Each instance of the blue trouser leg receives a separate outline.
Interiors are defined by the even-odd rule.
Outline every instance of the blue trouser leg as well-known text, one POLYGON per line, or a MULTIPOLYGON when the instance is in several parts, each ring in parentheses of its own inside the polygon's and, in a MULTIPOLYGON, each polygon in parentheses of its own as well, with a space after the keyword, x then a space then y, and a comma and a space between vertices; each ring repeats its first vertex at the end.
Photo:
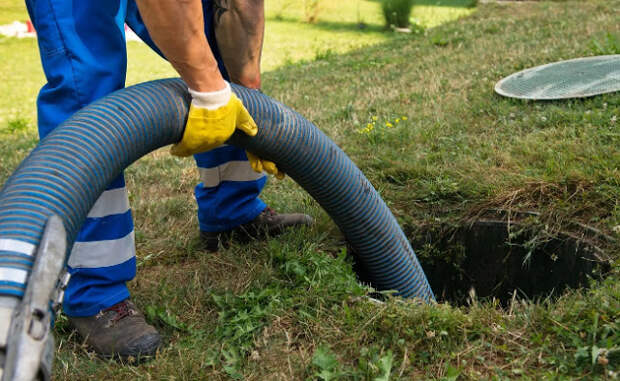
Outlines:
POLYGON ((198 218, 201 231, 218 232, 231 229, 241 224, 249 222, 256 218, 266 207, 265 203, 257 197, 266 182, 266 176, 261 173, 256 173, 249 164, 245 151, 234 146, 225 145, 208 152, 195 155, 195 159, 198 167, 201 181, 195 188, 195 194, 198 204, 198 218))
MULTIPOLYGON (((79 109, 97 99, 125 86, 126 56, 123 24, 125 19, 143 39, 153 46, 140 19, 133 0, 110 0, 103 2, 56 0, 25 0, 37 32, 42 64, 48 82, 41 90, 37 101, 39 133, 43 137, 79 109)), ((94 206, 78 236, 68 263, 72 278, 66 293, 64 308, 68 316, 90 316, 128 297, 129 293, 125 283, 135 276, 136 269, 133 225, 124 180, 121 174, 102 195, 94 206)), ((207 187, 204 182, 197 187, 196 196, 198 202, 201 229, 214 231, 223 230, 251 220, 265 207, 257 197, 265 182, 263 174, 253 174, 249 179, 232 170, 234 166, 241 167, 243 162, 249 168, 243 150, 229 148, 238 152, 234 162, 216 161, 217 151, 196 155, 197 162, 206 169, 219 174, 217 183, 207 176, 207 187)), ((212 9, 210 2, 205 2, 206 32, 213 47, 212 9)), ((220 58, 220 67, 225 74, 220 58)))
MULTIPOLYGON (((47 82, 41 90, 37 101, 39 134, 42 138, 79 109, 99 98, 124 87, 126 64, 124 21, 126 9, 126 0, 107 0, 103 2, 56 0, 26 0, 29 13, 37 31, 41 59, 47 82)), ((134 277, 136 268, 133 224, 123 177, 121 173, 96 202, 77 238, 68 263, 72 277, 66 292, 64 310, 69 316, 90 316, 130 296, 125 283, 134 277)))
MULTIPOLYGON (((258 197, 266 182, 266 176, 255 172, 251 169, 244 150, 233 146, 223 146, 210 151, 194 155, 200 174, 201 182, 195 187, 195 195, 198 206, 198 217, 201 231, 217 232, 227 230, 252 220, 258 216, 267 206, 258 197)), ((213 24, 213 1, 203 0, 203 7, 205 23, 205 33, 223 75, 225 79, 229 79, 217 46, 213 24)), ((159 51, 151 39, 141 19, 134 1, 130 0, 128 7, 127 23, 148 45, 161 55, 159 51)))

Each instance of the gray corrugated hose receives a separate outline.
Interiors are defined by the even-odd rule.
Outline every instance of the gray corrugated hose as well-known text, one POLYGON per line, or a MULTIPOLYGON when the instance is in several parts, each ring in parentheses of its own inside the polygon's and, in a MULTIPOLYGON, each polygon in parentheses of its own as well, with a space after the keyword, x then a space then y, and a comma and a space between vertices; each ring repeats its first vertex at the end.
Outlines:
MULTIPOLYGON (((67 242, 70 249, 88 212, 109 182, 134 161, 157 148, 180 141, 188 109, 189 98, 184 83, 178 79, 166 79, 133 86, 116 92, 84 108, 48 135, 8 179, 0 193, 0 295, 22 298, 36 249, 49 216, 55 214, 62 218, 67 232, 67 242)), ((394 290, 403 297, 416 297, 426 301, 433 300, 432 291, 409 243, 390 211, 371 184, 340 148, 318 129, 297 113, 257 91, 234 85, 233 90, 243 102, 259 126, 259 134, 252 138, 237 132, 229 142, 273 161, 321 204, 346 236, 374 287, 380 290, 394 290)))

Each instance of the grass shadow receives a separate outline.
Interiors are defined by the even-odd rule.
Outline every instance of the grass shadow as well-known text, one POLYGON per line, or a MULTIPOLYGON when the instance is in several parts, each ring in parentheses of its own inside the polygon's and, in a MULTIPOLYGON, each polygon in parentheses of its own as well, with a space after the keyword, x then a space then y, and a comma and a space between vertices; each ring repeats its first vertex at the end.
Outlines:
POLYGON ((326 21, 320 21, 310 24, 293 17, 271 17, 266 20, 271 21, 275 21, 285 23, 306 25, 314 28, 336 33, 341 32, 347 32, 352 31, 368 33, 377 33, 386 31, 385 26, 378 24, 371 24, 367 23, 326 21))

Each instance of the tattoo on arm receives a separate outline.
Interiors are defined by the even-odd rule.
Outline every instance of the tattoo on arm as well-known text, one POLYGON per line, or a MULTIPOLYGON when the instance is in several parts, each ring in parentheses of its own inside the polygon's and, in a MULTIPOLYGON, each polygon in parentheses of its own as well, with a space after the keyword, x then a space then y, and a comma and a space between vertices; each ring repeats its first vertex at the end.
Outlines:
POLYGON ((214 20, 216 25, 219 24, 221 18, 223 14, 229 10, 228 0, 214 0, 214 20))

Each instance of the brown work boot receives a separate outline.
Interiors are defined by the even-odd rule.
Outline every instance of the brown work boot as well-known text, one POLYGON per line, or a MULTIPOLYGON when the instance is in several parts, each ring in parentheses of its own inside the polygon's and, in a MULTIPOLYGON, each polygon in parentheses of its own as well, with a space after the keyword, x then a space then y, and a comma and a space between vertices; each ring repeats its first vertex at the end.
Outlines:
POLYGON ((217 251, 220 243, 227 248, 230 241, 233 240, 243 243, 247 243, 253 239, 259 239, 268 236, 274 236, 283 232, 286 228, 296 226, 309 225, 313 223, 312 217, 308 215, 300 213, 286 214, 279 214, 268 207, 252 221, 248 223, 241 225, 231 230, 222 232, 208 232, 200 231, 200 237, 207 250, 213 252, 217 251))
POLYGON ((144 316, 135 306, 132 302, 127 299, 113 306, 101 311, 97 315, 89 317, 69 317, 69 322, 85 340, 87 344, 101 356, 106 358, 117 357, 123 359, 133 358, 139 361, 154 355, 161 342, 160 336, 154 327, 146 323, 144 316))

